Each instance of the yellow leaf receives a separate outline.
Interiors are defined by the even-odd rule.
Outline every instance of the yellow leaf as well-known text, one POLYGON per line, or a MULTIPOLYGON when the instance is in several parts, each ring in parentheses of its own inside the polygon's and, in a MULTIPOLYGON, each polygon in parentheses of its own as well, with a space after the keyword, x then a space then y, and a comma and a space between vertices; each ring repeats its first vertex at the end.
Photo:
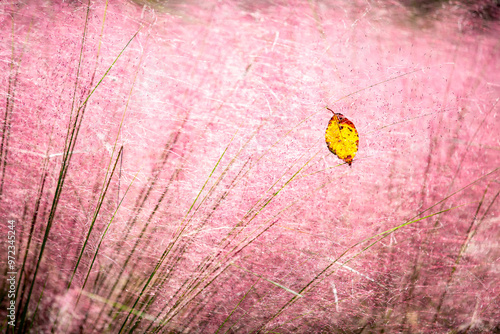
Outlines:
POLYGON ((328 110, 332 111, 333 115, 326 130, 325 139, 329 150, 339 158, 347 163, 351 165, 354 157, 358 149, 359 137, 357 130, 352 122, 341 114, 333 112, 330 108, 327 107, 328 110))

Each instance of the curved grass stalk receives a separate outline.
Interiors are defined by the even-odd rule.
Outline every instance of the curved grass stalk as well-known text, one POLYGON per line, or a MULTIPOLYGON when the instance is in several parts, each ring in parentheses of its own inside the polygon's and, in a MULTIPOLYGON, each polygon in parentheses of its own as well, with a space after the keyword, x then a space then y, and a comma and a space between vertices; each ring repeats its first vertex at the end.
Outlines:
MULTIPOLYGON (((223 152, 207 178, 205 182, 185 215, 183 220, 179 226, 175 234, 178 236, 174 240, 170 242, 155 266, 146 282, 131 308, 133 310, 146 290, 156 273, 162 265, 164 260, 168 255, 173 247, 179 239, 182 233, 185 229, 188 223, 184 223, 187 217, 193 208, 207 184, 210 179, 217 168, 237 133, 235 133, 232 138, 230 142, 223 152)), ((128 312, 128 314, 119 330, 121 334, 132 312, 128 312)))
MULTIPOLYGON (((456 194, 459 193, 500 170, 500 167, 493 170, 465 186, 444 198, 420 213, 408 221, 402 224, 362 240, 349 247, 332 262, 323 269, 308 283, 298 292, 301 295, 308 291, 313 284, 322 276, 327 273, 330 268, 351 250, 360 245, 376 238, 378 239, 364 248, 343 264, 345 264, 351 261, 382 240, 396 231, 406 226, 434 216, 439 215, 445 212, 458 208, 458 206, 456 207, 440 210, 424 217, 418 218, 417 217, 437 206, 456 194)), ((297 298, 296 295, 287 302, 265 323, 260 327, 259 332, 263 330, 269 323, 281 315, 284 311, 287 308, 296 302, 297 298)))
MULTIPOLYGON (((88 95, 77 110, 77 114, 74 121, 70 126, 66 140, 65 149, 58 180, 51 207, 41 246, 40 252, 38 258, 26 302, 23 308, 19 326, 22 331, 24 324, 36 279, 36 278, 43 256, 52 225, 55 218, 57 207, 64 184, 67 172, 69 168, 72 154, 82 122, 86 105, 89 99, 99 86, 132 41, 136 37, 140 30, 134 34, 111 64, 95 86, 88 95)), ((85 32, 84 34, 83 40, 85 40, 85 32)))

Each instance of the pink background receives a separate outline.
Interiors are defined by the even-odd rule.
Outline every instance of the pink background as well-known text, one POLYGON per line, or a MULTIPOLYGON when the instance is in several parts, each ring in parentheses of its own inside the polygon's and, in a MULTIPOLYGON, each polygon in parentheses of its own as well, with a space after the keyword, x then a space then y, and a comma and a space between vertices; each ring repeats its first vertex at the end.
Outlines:
MULTIPOLYGON (((500 162, 498 99, 500 95, 499 21, 479 20, 461 4, 449 5, 425 15, 398 2, 288 1, 188 1, 169 6, 151 6, 121 1, 89 3, 33 1, 2 4, 0 57, 2 100, 1 231, 6 236, 8 218, 16 221, 19 270, 27 254, 17 300, 18 326, 32 286, 25 323, 33 332, 86 333, 119 332, 120 328, 142 332, 187 333, 246 333, 265 331, 284 333, 445 332, 452 330, 489 331, 500 324, 498 182, 500 162), (360 136, 359 149, 351 168, 329 152, 323 136, 331 114, 325 106, 342 113, 356 125, 360 136), (49 219, 71 124, 79 114, 81 122, 52 224, 49 219), (123 150, 94 224, 92 218, 121 146, 123 150), (131 307, 144 313, 140 318, 128 313, 131 307), (378 234, 417 219, 389 234, 378 234), (82 252, 71 287, 66 288, 82 252)), ((3 317, 8 300, 4 296, 0 313, 3 317)), ((2 260, 8 249, 2 244, 2 260)))

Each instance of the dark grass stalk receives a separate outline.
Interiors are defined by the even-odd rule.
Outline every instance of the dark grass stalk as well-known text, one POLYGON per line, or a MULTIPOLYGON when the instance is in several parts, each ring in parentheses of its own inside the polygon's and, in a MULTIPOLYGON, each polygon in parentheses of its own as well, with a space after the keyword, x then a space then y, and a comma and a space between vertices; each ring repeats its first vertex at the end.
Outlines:
MULTIPOLYGON (((442 210, 435 213, 422 218, 418 219, 414 221, 408 222, 395 228, 385 231, 375 236, 365 240, 361 242, 361 243, 368 240, 372 239, 380 235, 380 238, 371 244, 366 247, 361 251, 350 258, 346 262, 342 263, 345 264, 353 260, 357 257, 376 244, 397 230, 412 223, 420 221, 424 219, 432 217, 453 209, 458 208, 456 207, 448 209, 442 210)), ((491 203, 488 209, 489 209, 500 193, 499 191, 491 203)), ((325 275, 327 277, 335 272, 335 270, 325 275)), ((334 261, 336 261, 346 253, 343 253, 339 258, 334 261)), ((444 202, 446 200, 450 197, 443 199, 444 202)), ((486 212, 483 216, 483 219, 486 215, 486 212)), ((476 180, 475 183, 480 180, 476 180)), ((469 184, 467 187, 473 184, 469 184)), ((460 189, 464 191, 464 188, 460 189)), ((440 203, 438 203, 433 206, 435 206, 440 203)))
MULTIPOLYGON (((172 248, 176 243, 180 237, 187 225, 188 224, 184 224, 187 217, 190 213, 210 179, 220 163, 231 143, 236 135, 236 132, 230 142, 221 155, 219 159, 209 175, 207 179, 194 200, 187 212, 183 220, 177 230, 175 239, 171 241, 163 253, 149 277, 137 298, 134 303, 131 309, 135 308, 145 291, 155 275, 163 263, 164 259, 168 256, 172 248)), ((122 325, 119 331, 120 334, 122 332, 132 312, 129 312, 122 325)))
MULTIPOLYGON (((249 160, 247 161, 230 183, 229 189, 224 191, 215 202, 215 204, 199 226, 194 235, 196 236, 206 224, 217 208, 221 205, 223 201, 229 193, 236 185, 249 160)), ((193 213, 189 221, 190 222, 195 213, 213 192, 220 183, 226 173, 236 160, 239 155, 258 131, 256 131, 245 143, 229 163, 205 196, 202 202, 201 202, 193 213)), ((171 257, 175 262, 167 265, 170 269, 165 270, 168 272, 160 282, 158 285, 160 287, 164 285, 172 274, 176 265, 180 260, 187 249, 194 241, 194 237, 182 246, 182 250, 177 252, 180 255, 171 257)), ((209 257, 206 257, 197 267, 195 271, 202 273, 203 271, 204 264, 209 257)), ((171 299, 175 299, 177 295, 188 282, 187 279, 174 294, 171 299)), ((155 298, 154 295, 147 304, 146 309, 151 305, 155 298)), ((168 302, 163 309, 158 313, 158 317, 163 312, 168 305, 168 302)), ((191 284, 189 284, 187 290, 189 287, 191 284)))
MULTIPOLYGON (((88 29, 88 25, 90 10, 90 0, 88 0, 84 27, 83 30, 81 45, 80 49, 79 58, 77 66, 76 76, 73 91, 72 102, 65 140, 63 152, 63 165, 72 153, 73 140, 75 133, 79 133, 78 132, 76 126, 78 123, 78 119, 80 116, 80 112, 84 112, 86 107, 86 102, 88 101, 88 97, 78 108, 76 108, 77 102, 77 96, 78 88, 80 81, 80 74, 81 68, 83 61, 83 57, 84 49, 86 41, 86 37, 88 29), (73 121, 73 114, 76 109, 75 121, 73 121)), ((92 82, 89 84, 92 85, 92 82)))
MULTIPOLYGON (((44 160, 43 175, 41 181, 39 190, 35 201, 35 205, 30 229, 28 236, 19 276, 18 282, 23 282, 23 275, 27 272, 26 263, 31 243, 34 233, 35 226, 39 211, 41 201, 43 197, 44 188, 47 177, 48 161, 48 157, 44 160)), ((23 288, 21 294, 19 295, 19 290, 22 284, 18 284, 16 291, 16 296, 19 296, 19 302, 23 301, 26 285, 23 284, 23 288)), ((18 309, 17 313, 17 317, 19 320, 19 315, 20 309, 18 309)), ((27 280, 27 275, 25 275, 25 280, 27 280)))
MULTIPOLYGON (((172 274, 176 265, 182 259, 182 255, 193 241, 195 239, 191 238, 191 242, 186 243, 181 246, 176 246, 176 249, 181 249, 179 251, 175 250, 172 252, 178 254, 177 256, 173 255, 169 256, 176 262, 169 264, 165 264, 171 268, 170 270, 167 269, 168 273, 162 279, 159 275, 155 280, 155 282, 151 285, 157 286, 157 284, 159 289, 166 283, 168 279, 172 274)), ((229 164, 216 181, 209 191, 204 197, 202 201, 193 212, 192 217, 197 211, 206 199, 212 194, 214 189, 218 185, 225 174, 229 168, 235 161, 236 157, 235 156, 229 164)), ((156 298, 155 296, 148 297, 147 295, 147 299, 144 303, 143 309, 147 310, 149 306, 153 303, 156 298)), ((173 299, 182 288, 187 282, 187 279, 179 290, 175 293, 173 299)), ((133 328, 132 326, 131 332, 138 324, 137 321, 133 328)), ((186 224, 186 227, 191 221, 191 217, 186 224)), ((134 318, 130 321, 133 322, 134 318)))
MULTIPOLYGON (((183 164, 172 174, 168 183, 157 202, 155 207, 148 218, 146 223, 137 241, 132 250, 133 252, 138 246, 138 241, 141 240, 146 248, 143 253, 146 254, 150 248, 151 244, 149 241, 156 230, 155 226, 143 241, 142 238, 146 231, 147 226, 148 227, 156 213, 157 213, 160 206, 163 202, 166 195, 167 195, 172 184, 177 177, 180 172, 183 168, 184 164, 183 164)), ((126 300, 125 304, 126 304, 133 299, 133 295, 135 288, 129 289, 128 288, 129 292, 126 291, 130 284, 132 279, 130 274, 123 286, 122 294, 123 293, 127 294, 124 300, 126 300)), ((130 272, 134 272, 138 264, 144 262, 142 261, 143 257, 141 253, 137 257, 133 263, 132 261, 132 266, 129 270, 130 272)), ((172 199, 171 197, 166 206, 169 207, 172 199)), ((138 287, 142 286, 143 282, 139 282, 138 287)), ((145 309, 147 310, 147 306, 145 309)))
POLYGON ((0 166, 1 170, 0 185, 0 201, 2 200, 3 194, 3 190, 5 179, 5 174, 8 158, 8 153, 11 124, 11 120, 15 104, 16 89, 24 53, 28 44, 31 30, 32 22, 30 23, 21 52, 17 60, 15 55, 14 36, 15 32, 14 15, 12 12, 12 53, 11 58, 7 92, 6 103, 3 126, 0 145, 0 166))
MULTIPOLYGON (((36 306, 31 320, 30 325, 27 332, 31 332, 30 331, 32 327, 35 322, 36 317, 39 307, 40 303, 41 303, 46 286, 46 285, 48 281, 48 277, 46 277, 42 288, 41 293, 36 306)), ((14 327, 13 329, 13 334, 14 332, 14 327)))
MULTIPOLYGON (((138 282, 128 295, 125 299, 125 305, 129 305, 133 303, 136 297, 135 298, 134 292, 141 288, 147 281, 147 277, 138 282)), ((143 306, 141 308, 143 313, 148 313, 150 305, 156 300, 155 298, 156 294, 145 294, 142 303, 143 306)), ((140 317, 139 313, 135 312, 129 321, 131 325, 129 325, 128 332, 131 333, 139 326, 144 317, 140 317)), ((158 291, 162 286, 158 287, 158 282, 157 284, 159 273, 150 286, 154 286, 158 291)), ((158 323, 157 316, 155 316, 148 320, 153 324, 158 323)), ((115 330, 117 322, 113 322, 108 325, 108 329, 112 327, 112 325, 115 330)), ((120 316, 116 313, 116 317, 120 316)))
MULTIPOLYGON (((125 233, 123 240, 126 240, 128 235, 130 232, 132 227, 136 222, 145 205, 146 201, 154 188, 164 168, 172 153, 172 147, 176 144, 179 139, 188 117, 185 117, 181 126, 171 138, 165 146, 162 154, 160 166, 155 166, 152 180, 147 189, 143 189, 142 194, 139 195, 137 204, 139 205, 132 218, 125 233), (140 201, 139 199, 143 193, 144 195, 140 201)), ((124 264, 120 267, 117 278, 108 293, 106 299, 111 299, 112 296, 117 288, 121 278, 130 260, 132 259, 138 244, 142 238, 142 237, 137 239, 136 244, 132 251, 128 253, 124 264)), ((106 305, 103 306, 96 321, 98 323, 105 309, 106 305)), ((118 253, 123 248, 123 241, 118 244, 117 249, 118 253)), ((121 292, 117 294, 120 294, 127 288, 126 285, 121 287, 121 292)), ((109 309, 108 315, 112 316, 113 309, 109 309)), ((148 224, 147 222, 143 228, 144 233, 148 224)), ((113 267, 112 263, 109 270, 113 267)))
MULTIPOLYGON (((145 280, 140 281, 139 284, 134 285, 136 288, 130 288, 131 281, 134 277, 130 274, 122 287, 122 294, 125 293, 124 301, 123 304, 126 305, 133 302, 134 298, 134 291, 145 283, 145 280)), ((142 239, 144 234, 159 206, 167 192, 169 187, 167 186, 161 197, 155 210, 151 214, 148 220, 141 231, 141 232, 134 245, 132 251, 133 253, 137 249, 140 242, 142 241, 146 245, 151 236, 146 236, 145 240, 142 239)), ((148 309, 155 299, 155 296, 146 296, 146 301, 143 302, 144 306, 143 307, 144 312, 148 312, 148 309)), ((133 273, 138 264, 138 263, 142 263, 143 256, 139 254, 132 263, 132 267, 128 270, 133 273)), ((171 182, 175 178, 179 170, 178 168, 177 171, 172 175, 171 182)), ((134 315, 131 320, 131 322, 135 321, 137 315, 134 315)), ((152 285, 156 287, 156 280, 152 285)), ((128 263, 127 261, 124 265, 124 268, 128 263)), ((137 322, 134 328, 139 324, 137 322)), ((111 315, 112 308, 109 313, 111 315)), ((139 321, 143 319, 141 318, 139 321)))
MULTIPOLYGON (((38 258, 25 305, 24 305, 20 320, 19 328, 22 332, 26 317, 31 296, 45 248, 56 213, 58 203, 64 184, 66 178, 66 174, 70 165, 71 159, 83 118, 88 101, 92 95, 102 82, 117 61, 128 46, 137 35, 140 30, 135 33, 109 67, 96 85, 88 95, 76 112, 74 122, 69 126, 66 140, 64 153, 58 180, 47 223, 38 258)), ((82 45, 84 44, 86 32, 84 34, 82 45)), ((83 54, 83 45, 82 47, 81 54, 83 54)))
MULTIPOLYGON (((198 228, 198 232, 195 232, 195 237, 198 233, 209 220, 212 215, 223 202, 230 192, 238 183, 243 178, 241 174, 245 169, 250 160, 249 158, 242 167, 238 173, 229 184, 229 189, 224 191, 215 202, 215 203, 208 215, 203 219, 203 221, 198 228)), ((259 127, 245 143, 229 163, 224 170, 207 194, 204 199, 203 202, 212 194, 216 187, 221 181, 231 166, 233 165, 237 158, 243 150, 259 131, 261 127, 259 127)), ((206 257, 197 267, 194 271, 202 272, 203 268, 210 257, 206 257)), ((225 238, 216 245, 216 247, 222 244, 225 238)), ((196 211, 201 207, 201 203, 197 208, 196 211)), ((190 222, 194 214, 194 212, 190 219, 190 222)), ((247 174, 248 170, 247 171, 243 176, 247 174)), ((172 269, 175 266, 171 266, 172 269)))
MULTIPOLYGON (((229 163, 205 196, 202 201, 193 212, 187 224, 189 224, 196 213, 203 203, 209 198, 216 188, 220 183, 229 169, 234 163, 241 152, 255 135, 258 132, 254 132, 254 133, 247 141, 229 163)), ((199 226, 197 232, 195 232, 195 237, 202 228, 208 221, 217 207, 219 207, 222 202, 225 198, 231 189, 236 185, 236 181, 245 167, 246 163, 245 164, 235 178, 230 182, 230 186, 229 190, 224 191, 222 195, 221 195, 212 209, 199 226)), ((172 259, 179 259, 192 242, 194 242, 194 238, 190 238, 191 241, 186 244, 182 246, 182 250, 178 256, 171 256, 172 259)), ((171 273, 175 267, 175 263, 170 265, 171 270, 168 271, 171 273)), ((164 284, 165 280, 163 280, 164 282, 160 284, 160 286, 164 284)), ((169 274, 164 277, 168 278, 169 274)), ((198 268, 202 267, 198 264, 198 268)), ((166 265, 169 266, 168 262, 166 265)))
MULTIPOLYGON (((174 259, 171 263, 165 264, 166 270, 165 268, 166 273, 163 275, 159 274, 155 280, 152 285, 160 289, 169 281, 173 274, 176 267, 182 259, 183 256, 186 252, 190 245, 194 240, 192 237, 189 242, 180 246, 180 250, 176 251, 179 255, 170 257, 174 259)), ((151 307, 157 296, 156 294, 150 296, 146 296, 146 299, 143 303, 143 308, 146 312, 151 307)), ((174 300, 183 287, 188 283, 189 279, 186 279, 179 289, 176 291, 170 299, 174 300)), ((163 311, 168 307, 168 303, 166 303, 163 309, 159 311, 155 319, 156 320, 163 311)), ((133 292, 130 292, 128 295, 130 302, 133 298, 133 292)), ((139 322, 143 319, 139 319, 135 324, 131 331, 139 325, 139 322)), ((125 285, 125 287, 130 280, 130 276, 125 285)), ((131 318, 131 322, 134 322, 135 318, 131 318)), ((140 258, 136 261, 139 262, 140 258)))
MULTIPOLYGON (((343 263, 345 264, 351 261, 363 253, 374 245, 394 232, 398 229, 410 224, 406 223, 400 226, 399 226, 394 229, 389 230, 375 236, 381 236, 381 238, 370 245, 345 262, 343 263), (387 234, 385 233, 390 232, 387 234)), ((448 208, 450 209, 441 210, 441 208, 438 212, 414 221, 409 223, 417 222, 423 219, 429 218, 433 216, 437 216, 447 211, 458 208, 459 207, 448 208)), ((436 206, 442 202, 448 200, 452 196, 458 192, 455 193, 445 198, 441 201, 437 203, 432 207, 436 206)), ((479 179, 477 180, 458 191, 459 192, 479 181, 479 179)), ((333 271, 325 276, 329 276, 335 272, 333 271)), ((490 173, 488 175, 498 170, 498 168, 490 173)), ((372 237, 364 241, 369 240, 375 238, 372 237)), ((492 201, 493 203, 496 198, 492 201)), ((433 207, 426 210, 427 211, 433 207)))
MULTIPOLYGON (((177 131, 173 135, 171 134, 169 139, 165 145, 162 153, 159 159, 160 164, 156 163, 151 173, 152 177, 148 181, 148 185, 143 187, 140 191, 135 203, 134 207, 133 218, 127 224, 127 228, 124 239, 128 236, 132 227, 135 223, 140 213, 141 213, 145 203, 159 178, 160 174, 164 169, 164 167, 168 161, 169 156, 173 147, 177 142, 187 120, 187 117, 185 117, 181 125, 177 131)), ((122 248, 123 242, 118 244, 118 252, 122 248)))
MULTIPOLYGON (((181 259, 183 254, 194 240, 194 238, 189 238, 191 240, 181 246, 176 246, 179 250, 177 256, 170 256, 175 262, 169 265, 170 269, 167 274, 162 279, 160 275, 154 284, 156 286, 157 284, 159 289, 165 284, 167 280, 173 273, 174 269, 181 259)), ((198 206, 193 212, 192 217, 200 207, 213 192, 215 188, 219 183, 242 150, 244 148, 241 148, 234 158, 231 160, 229 164, 218 178, 207 194, 202 201, 198 206)), ((212 210, 199 226, 198 231, 202 228, 209 218, 213 213, 213 210, 212 210)), ((216 203, 213 209, 214 209, 220 204, 221 199, 225 198, 226 195, 229 190, 224 192, 216 203)), ((181 286, 174 295, 171 299, 175 299, 175 297, 189 281, 188 278, 181 286)), ((145 310, 149 307, 156 298, 156 296, 152 296, 146 303, 145 310)), ((234 186, 236 180, 241 173, 244 168, 243 167, 238 174, 231 183, 231 187, 234 186)), ((167 303, 164 308, 158 314, 157 318, 168 305, 167 303)), ((178 301, 173 305, 177 305, 179 301, 178 301)), ((191 221, 191 217, 190 219, 187 224, 191 221)), ((246 142, 248 143, 250 139, 246 142)), ((243 147, 247 146, 245 144, 243 147)), ((197 234, 198 232, 194 233, 197 234)))
MULTIPOLYGON (((132 228, 136 223, 142 211, 147 200, 155 188, 156 183, 157 183, 161 173, 163 171, 166 164, 169 160, 173 148, 179 139, 187 120, 187 116, 178 130, 171 137, 165 146, 160 159, 160 165, 155 166, 152 172, 153 176, 148 186, 143 189, 138 197, 135 208, 137 208, 133 214, 133 218, 127 224, 127 229, 122 240, 126 240, 132 228)), ((126 266, 132 257, 133 253, 130 251, 125 261, 125 265, 122 265, 115 283, 110 290, 106 299, 110 299, 116 288, 124 271, 126 266)), ((120 252, 125 241, 120 241, 117 246, 117 252, 120 252)))
MULTIPOLYGON (((81 290, 84 290, 85 287, 90 274, 93 267, 93 265, 98 254, 99 250, 109 228, 115 217, 117 212, 121 206, 121 204, 125 198, 136 177, 137 177, 137 173, 133 179, 130 183, 126 190, 110 220, 104 231, 102 233, 101 237, 97 246, 95 252, 88 269, 87 274, 82 285, 81 290)), ((116 162, 118 162, 120 158, 123 151, 123 146, 122 146, 118 155, 116 162)), ((79 296, 76 303, 78 303, 79 297, 80 299, 80 293, 79 296)), ((98 278, 99 277, 96 277, 96 282, 98 278)), ((115 167, 116 169, 116 163, 115 165, 114 169, 115 167)))
MULTIPOLYGON (((146 247, 150 245, 148 243, 150 236, 154 231, 157 228, 153 228, 153 231, 143 239, 149 225, 158 211, 165 198, 169 192, 170 188, 184 166, 183 164, 173 172, 170 177, 169 181, 158 199, 156 204, 145 223, 130 253, 122 267, 125 268, 135 252, 139 245, 142 240, 146 247)), ((137 265, 137 264, 141 262, 142 255, 139 254, 135 262, 132 263, 132 268, 129 270, 133 272, 137 265)), ((124 290, 127 287, 130 280, 130 277, 129 277, 123 287, 124 290)), ((171 199, 168 201, 167 208, 172 200, 171 199)), ((124 292, 122 289, 122 293, 124 292)))
MULTIPOLYGON (((71 277, 69 281, 67 289, 70 289, 72 281, 77 270, 81 259, 85 250, 87 243, 92 231, 96 220, 98 216, 115 170, 118 162, 123 153, 123 146, 121 147, 110 177, 106 186, 104 186, 108 177, 109 171, 116 148, 119 135, 120 135, 126 113, 127 113, 130 97, 134 88, 137 77, 138 70, 137 69, 134 79, 124 110, 117 134, 117 137, 114 143, 107 169, 106 174, 104 178, 104 182, 94 214, 91 224, 83 245, 73 272, 71 277)), ((98 57, 99 59, 100 48, 104 26, 107 8, 107 1, 106 1, 104 13, 103 23, 101 27, 101 33, 99 41, 99 45, 95 64, 95 69, 92 78, 92 82, 95 75, 97 67, 98 57)), ((142 62, 142 55, 139 64, 142 62)), ((139 68, 140 66, 136 67, 139 68)))
MULTIPOLYGON (((149 216, 134 245, 130 253, 134 254, 141 241, 146 247, 150 245, 148 242, 154 232, 155 228, 153 228, 153 231, 147 235, 144 240, 143 238, 149 225, 160 207, 169 191, 170 187, 175 179, 176 179, 179 173, 182 169, 182 167, 177 169, 171 176, 167 185, 162 193, 159 198, 155 207, 149 216)), ((131 272, 134 272, 138 264, 142 262, 143 254, 139 254, 135 259, 136 261, 131 263, 132 267, 128 270, 131 272)), ((130 275, 123 286, 122 294, 129 285, 131 279, 130 275)), ((132 257, 128 257, 123 266, 124 267, 128 266, 128 262, 132 257)))
MULTIPOLYGON (((233 189, 246 166, 248 162, 248 159, 247 161, 230 183, 229 189, 224 191, 219 197, 209 213, 204 219, 195 233, 195 237, 208 222, 210 218, 217 209, 221 204, 231 190, 233 189)), ((202 274, 208 267, 207 263, 210 259, 210 256, 206 256, 202 261, 193 271, 202 274)), ((187 284, 186 290, 189 290, 190 288, 197 279, 192 279, 190 283, 188 278, 179 288, 174 294, 171 299, 175 299, 176 297, 187 284)), ((176 263, 169 265, 170 269, 167 275, 166 274, 159 285, 160 287, 164 285, 171 274, 176 265, 176 263)), ((186 246, 188 247, 194 242, 195 238, 190 238, 186 246)), ((168 304, 164 305, 166 306, 157 314, 160 315, 164 311, 168 304)), ((180 259, 184 253, 183 251, 176 259, 180 259)), ((221 244, 220 243, 216 247, 221 244)))
MULTIPOLYGON (((316 311, 307 311, 292 318, 284 322, 281 326, 283 326, 287 324, 290 324, 297 320, 299 320, 303 318, 308 315, 309 315, 316 311)), ((331 306, 335 305, 339 305, 340 303, 348 301, 346 297, 345 299, 341 299, 325 305, 324 308, 326 309, 331 306)), ((266 330, 266 333, 281 333, 279 332, 275 332, 266 330)), ((360 330, 359 333, 363 333, 363 330, 360 330)), ((343 330, 339 332, 345 333, 343 330)), ((337 333, 336 331, 333 333, 337 333)), ((277 328, 279 327, 274 327, 277 328)))
MULTIPOLYGON (((112 63, 108 68, 97 84, 89 94, 85 100, 82 104, 81 108, 86 106, 87 102, 91 96, 99 86, 107 75, 118 60, 126 49, 135 38, 141 30, 143 28, 140 28, 131 38, 117 56, 112 63)), ((120 129, 122 125, 125 116, 126 108, 122 118, 122 122, 120 124, 120 129)), ((80 258, 83 253, 85 247, 85 243, 84 246, 81 251, 80 258)), ((73 278, 74 274, 73 272, 73 275, 68 285, 68 289, 70 287, 72 278, 73 278)), ((87 236, 86 240, 87 240, 90 234, 92 228, 91 227, 87 236)), ((74 270, 75 273, 78 266, 79 260, 74 270)), ((115 140, 115 145, 113 149, 113 153, 116 146, 116 142, 115 140)), ((94 216, 94 220, 92 221, 95 221, 96 216, 94 216)), ((106 9, 107 7, 107 1, 106 3, 106 9)), ((75 85, 75 89, 76 91, 76 87, 75 85)), ((128 106, 128 101, 127 104, 128 106)), ((78 113, 77 116, 78 118, 78 113)))
MULTIPOLYGON (((161 289, 170 279, 173 274, 174 269, 181 259, 182 254, 175 257, 175 262, 168 267, 167 267, 166 271, 169 271, 164 275, 158 277, 152 285, 154 286, 158 286, 158 289, 161 289)), ((175 300, 184 287, 189 283, 189 279, 185 279, 183 283, 175 292, 169 300, 175 300)), ((144 303, 144 309, 146 310, 150 308, 155 300, 156 295, 148 296, 147 300, 144 303)), ((159 311, 157 313, 155 317, 155 323, 162 313, 169 307, 169 303, 167 301, 164 307, 159 311)), ((172 307, 176 307, 178 305, 178 301, 175 301, 172 307)), ((185 248, 184 246, 183 252, 185 248)))
MULTIPOLYGON (((72 281, 77 270, 83 254, 85 250, 88 240, 92 231, 96 220, 99 213, 112 177, 112 174, 109 179, 108 183, 105 189, 103 184, 99 198, 90 227, 81 250, 76 264, 68 284, 67 289, 71 288, 72 281)), ((101 30, 98 42, 98 48, 97 53, 95 59, 95 64, 93 73, 90 82, 93 83, 97 70, 103 31, 106 17, 108 1, 106 1, 103 13, 103 21, 101 26, 101 30)), ((116 142, 115 142, 106 173, 104 180, 104 185, 106 182, 113 155, 116 148, 116 142)), ((87 7, 87 14, 85 27, 84 31, 87 31, 87 27, 90 10, 90 0, 89 1, 87 7)), ((79 66, 81 65, 83 52, 81 52, 79 66)), ((122 154, 123 146, 118 154, 118 158, 122 154)), ((116 162, 113 171, 113 173, 116 167, 116 162)), ((82 48, 83 48, 84 43, 83 41, 82 48)), ((75 90, 76 92, 76 85, 75 90)), ((120 128, 121 130, 121 123, 120 128)))
POLYGON ((67 290, 69 290, 71 286, 73 279, 75 275, 84 252, 95 223, 99 214, 111 182, 119 160, 121 155, 123 151, 123 145, 119 151, 115 163, 108 179, 106 174, 105 179, 105 186, 104 186, 100 196, 95 210, 94 215, 89 228, 79 255, 73 271, 70 278, 69 282, 67 286, 67 290))
MULTIPOLYGON (((68 127, 63 158, 55 192, 44 235, 41 246, 40 253, 36 262, 35 269, 26 302, 25 302, 21 316, 19 325, 20 331, 22 331, 27 313, 29 304, 40 265, 53 221, 55 217, 57 206, 64 183, 72 155, 72 151, 76 143, 76 139, 78 135, 86 105, 86 101, 77 109, 74 123, 71 123, 71 115, 70 118, 70 124, 68 127)), ((84 32, 82 39, 82 48, 80 54, 80 59, 79 64, 81 63, 81 59, 83 52, 83 46, 85 43, 86 29, 88 18, 88 11, 84 32)), ((76 89, 79 75, 77 72, 77 78, 75 81, 75 86, 74 99, 76 94, 76 89)))

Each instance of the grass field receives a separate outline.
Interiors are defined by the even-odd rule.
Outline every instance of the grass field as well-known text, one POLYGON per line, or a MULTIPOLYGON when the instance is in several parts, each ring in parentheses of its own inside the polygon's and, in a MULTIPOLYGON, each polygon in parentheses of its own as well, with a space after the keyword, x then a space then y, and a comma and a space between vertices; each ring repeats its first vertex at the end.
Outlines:
POLYGON ((38 1, 0 3, 1 134, 0 157, 1 268, 0 297, 1 330, 10 333, 500 333, 500 222, 499 218, 500 134, 499 100, 500 96, 500 10, 496 2, 400 1, 342 1, 338 0, 244 1, 38 1), (351 119, 360 134, 359 149, 351 167, 330 153, 325 143, 325 130, 331 116, 327 106, 351 119))

